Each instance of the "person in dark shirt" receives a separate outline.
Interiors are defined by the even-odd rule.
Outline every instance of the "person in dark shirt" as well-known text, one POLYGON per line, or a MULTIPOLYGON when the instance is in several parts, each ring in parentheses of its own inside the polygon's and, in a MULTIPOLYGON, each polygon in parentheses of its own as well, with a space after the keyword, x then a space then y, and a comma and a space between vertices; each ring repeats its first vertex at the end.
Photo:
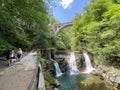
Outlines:
POLYGON ((12 50, 10 49, 9 48, 6 54, 6 58, 8 62, 9 67, 10 66, 12 62, 11 58, 10 57, 12 50))

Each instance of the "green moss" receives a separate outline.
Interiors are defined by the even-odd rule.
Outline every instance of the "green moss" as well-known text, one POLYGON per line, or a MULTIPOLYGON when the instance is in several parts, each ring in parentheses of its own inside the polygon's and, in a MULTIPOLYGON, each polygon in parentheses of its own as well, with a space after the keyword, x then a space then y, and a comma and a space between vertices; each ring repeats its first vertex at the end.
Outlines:
POLYGON ((93 83, 89 85, 81 84, 80 83, 79 89, 75 89, 78 90, 113 90, 107 87, 106 86, 104 83, 93 83))
POLYGON ((44 75, 46 81, 47 81, 52 85, 56 84, 55 79, 50 73, 51 72, 45 72, 44 75))
POLYGON ((48 71, 44 72, 45 85, 46 89, 47 90, 53 90, 53 89, 56 84, 55 78, 53 77, 50 71, 48 71))
POLYGON ((38 58, 41 64, 44 77, 46 90, 53 90, 54 86, 56 85, 56 81, 54 77, 55 76, 53 76, 51 71, 53 70, 52 64, 53 63, 49 62, 50 61, 44 58, 43 59, 41 55, 38 51, 38 58), (49 65, 47 64, 50 64, 50 67, 48 67, 49 65), (47 67, 47 68, 46 69, 46 67, 47 67))
POLYGON ((111 87, 111 83, 110 85, 109 83, 105 81, 100 79, 100 76, 95 76, 97 77, 92 77, 89 79, 81 83, 80 82, 76 89, 77 90, 113 90, 112 85, 111 87))

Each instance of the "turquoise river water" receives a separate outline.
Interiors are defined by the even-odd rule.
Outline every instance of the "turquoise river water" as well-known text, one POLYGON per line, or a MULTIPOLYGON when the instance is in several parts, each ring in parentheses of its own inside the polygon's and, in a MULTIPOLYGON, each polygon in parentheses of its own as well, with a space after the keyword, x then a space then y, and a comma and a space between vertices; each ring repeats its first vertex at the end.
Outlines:
POLYGON ((75 90, 77 85, 81 82, 87 79, 90 79, 88 78, 92 75, 86 74, 72 75, 67 75, 66 74, 62 75, 62 76, 57 78, 57 79, 61 85, 58 89, 61 90, 75 90))

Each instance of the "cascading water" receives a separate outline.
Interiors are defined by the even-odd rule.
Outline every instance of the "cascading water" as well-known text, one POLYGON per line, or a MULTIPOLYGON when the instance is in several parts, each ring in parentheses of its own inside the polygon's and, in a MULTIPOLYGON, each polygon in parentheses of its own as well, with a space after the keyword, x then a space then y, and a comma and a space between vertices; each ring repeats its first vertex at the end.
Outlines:
POLYGON ((62 75, 63 74, 60 69, 58 64, 57 61, 54 61, 54 65, 56 70, 56 77, 58 77, 62 75))
POLYGON ((75 57, 74 52, 71 52, 70 56, 70 60, 68 62, 70 75, 72 75, 79 74, 79 70, 77 68, 75 57))
POLYGON ((94 69, 92 66, 91 62, 87 53, 87 51, 86 53, 84 50, 83 55, 85 59, 86 68, 84 73, 89 73, 93 71, 94 69))

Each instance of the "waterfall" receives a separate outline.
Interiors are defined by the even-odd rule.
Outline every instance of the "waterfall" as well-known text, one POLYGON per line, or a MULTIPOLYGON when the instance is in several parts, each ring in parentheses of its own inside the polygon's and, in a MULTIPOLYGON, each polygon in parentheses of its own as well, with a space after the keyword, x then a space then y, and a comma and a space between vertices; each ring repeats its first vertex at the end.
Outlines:
POLYGON ((57 61, 54 61, 54 65, 56 70, 56 77, 58 77, 62 75, 63 74, 60 69, 58 64, 57 61))
POLYGON ((74 52, 71 52, 70 56, 70 60, 68 62, 70 75, 79 74, 79 70, 77 68, 75 57, 74 52))
POLYGON ((85 59, 85 62, 86 66, 85 73, 89 73, 93 71, 91 70, 94 70, 94 67, 93 69, 91 62, 87 53, 87 51, 86 53, 84 50, 83 55, 85 59))

